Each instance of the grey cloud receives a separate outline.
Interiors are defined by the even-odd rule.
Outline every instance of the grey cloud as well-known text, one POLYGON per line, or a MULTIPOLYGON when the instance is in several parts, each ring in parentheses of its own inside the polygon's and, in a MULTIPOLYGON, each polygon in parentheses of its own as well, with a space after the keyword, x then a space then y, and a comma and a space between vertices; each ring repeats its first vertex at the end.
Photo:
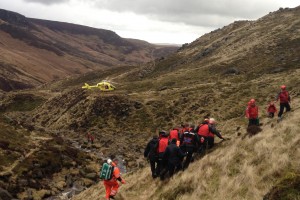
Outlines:
POLYGON ((97 6, 101 8, 119 12, 133 12, 137 14, 147 15, 155 19, 173 22, 179 22, 190 25, 205 26, 214 26, 223 25, 232 21, 227 20, 238 19, 256 19, 266 14, 279 8, 274 2, 266 0, 267 1, 255 0, 248 1, 234 0, 162 0, 164 1, 158 0, 93 0, 97 6))
POLYGON ((71 1, 69 0, 23 0, 26 2, 38 3, 48 5, 56 4, 60 4, 71 1))

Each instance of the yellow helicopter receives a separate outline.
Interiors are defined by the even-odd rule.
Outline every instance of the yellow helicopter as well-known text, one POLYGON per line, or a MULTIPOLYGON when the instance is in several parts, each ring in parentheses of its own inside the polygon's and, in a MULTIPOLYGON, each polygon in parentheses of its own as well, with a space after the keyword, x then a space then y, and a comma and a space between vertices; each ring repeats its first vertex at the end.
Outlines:
POLYGON ((90 85, 86 83, 84 84, 86 85, 82 86, 83 89, 87 89, 98 88, 102 91, 112 91, 116 89, 116 87, 112 85, 112 84, 107 81, 102 81, 100 82, 95 85, 90 85))

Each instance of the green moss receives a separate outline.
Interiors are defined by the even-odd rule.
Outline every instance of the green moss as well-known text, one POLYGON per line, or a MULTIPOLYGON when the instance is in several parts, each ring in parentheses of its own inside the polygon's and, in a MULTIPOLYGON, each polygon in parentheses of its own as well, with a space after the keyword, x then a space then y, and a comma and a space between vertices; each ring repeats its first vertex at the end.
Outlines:
POLYGON ((20 94, 22 95, 18 95, 11 99, 11 103, 10 101, 5 107, 5 111, 7 112, 16 111, 31 111, 33 110, 44 102, 45 102, 45 99, 35 96, 28 94, 20 94))
POLYGON ((167 191, 165 191, 160 195, 160 199, 169 200, 173 200, 178 199, 185 194, 189 194, 193 193, 194 189, 191 184, 187 183, 183 183, 167 191))
POLYGON ((11 164, 20 157, 20 154, 16 152, 11 152, 8 154, 3 154, 5 155, 0 154, 1 165, 0 166, 9 166, 11 164))
POLYGON ((296 200, 300 199, 300 174, 298 173, 289 172, 277 183, 267 195, 265 195, 264 200, 296 200))

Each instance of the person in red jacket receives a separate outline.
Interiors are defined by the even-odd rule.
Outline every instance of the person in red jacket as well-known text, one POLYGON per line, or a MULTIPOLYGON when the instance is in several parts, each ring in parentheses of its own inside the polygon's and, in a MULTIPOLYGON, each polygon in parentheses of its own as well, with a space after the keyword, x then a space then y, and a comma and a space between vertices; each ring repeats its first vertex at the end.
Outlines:
POLYGON ((176 139, 176 145, 179 146, 180 146, 180 137, 179 128, 175 128, 177 127, 173 128, 174 129, 170 131, 169 137, 169 141, 172 141, 172 139, 176 139))
POLYGON ((249 120, 248 127, 252 125, 254 125, 259 126, 258 111, 258 106, 256 106, 256 104, 255 99, 251 99, 248 103, 248 105, 246 111, 246 116, 249 120))
POLYGON ((163 159, 163 155, 166 149, 169 144, 168 133, 167 135, 166 131, 160 131, 159 134, 162 137, 159 140, 157 149, 158 155, 158 159, 157 172, 157 176, 162 174, 162 171, 166 169, 166 164, 163 159))
POLYGON ((210 119, 205 119, 205 121, 201 124, 200 124, 196 130, 196 134, 197 133, 199 138, 200 144, 198 151, 199 154, 205 154, 206 150, 213 147, 214 145, 214 135, 217 135, 220 139, 225 140, 225 139, 221 134, 216 128, 216 120, 213 118, 208 118, 210 119))
POLYGON ((286 90, 286 86, 284 85, 282 85, 281 88, 281 90, 277 96, 275 103, 279 100, 280 102, 280 110, 278 114, 278 121, 282 119, 282 115, 284 111, 284 108, 286 108, 286 112, 289 112, 291 109, 290 104, 289 104, 291 100, 289 94, 286 90))
POLYGON ((273 101, 271 102, 270 102, 267 108, 268 117, 271 118, 273 118, 275 114, 277 111, 277 109, 273 101))
POLYGON ((111 179, 109 180, 105 180, 103 181, 106 191, 106 197, 105 195, 106 200, 113 199, 115 199, 114 198, 118 191, 119 185, 117 181, 119 181, 123 184, 125 184, 125 180, 121 178, 120 173, 120 169, 117 167, 118 161, 119 160, 115 159, 112 161, 110 158, 109 160, 108 158, 107 163, 113 166, 114 168, 113 175, 111 179))

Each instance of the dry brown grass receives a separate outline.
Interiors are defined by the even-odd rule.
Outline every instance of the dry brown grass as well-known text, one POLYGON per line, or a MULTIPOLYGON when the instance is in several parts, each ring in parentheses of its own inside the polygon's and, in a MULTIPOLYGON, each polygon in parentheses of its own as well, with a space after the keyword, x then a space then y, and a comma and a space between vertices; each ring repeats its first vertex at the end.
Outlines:
MULTIPOLYGON (((168 181, 162 182, 158 180, 152 180, 149 167, 142 169, 132 174, 124 175, 127 184, 120 187, 118 199, 130 200, 137 199, 182 199, 233 200, 261 200, 266 193, 270 190, 278 178, 290 171, 296 170, 300 165, 300 149, 298 148, 300 141, 300 137, 299 133, 300 129, 300 108, 286 115, 285 119, 281 123, 277 124, 275 118, 262 127, 263 131, 253 137, 249 138, 236 137, 201 159, 191 164, 187 170, 176 175, 168 181)), ((103 185, 96 185, 75 197, 74 200, 88 199, 98 199, 104 196, 103 185)), ((298 104, 300 100, 296 99, 293 104, 298 104)))

